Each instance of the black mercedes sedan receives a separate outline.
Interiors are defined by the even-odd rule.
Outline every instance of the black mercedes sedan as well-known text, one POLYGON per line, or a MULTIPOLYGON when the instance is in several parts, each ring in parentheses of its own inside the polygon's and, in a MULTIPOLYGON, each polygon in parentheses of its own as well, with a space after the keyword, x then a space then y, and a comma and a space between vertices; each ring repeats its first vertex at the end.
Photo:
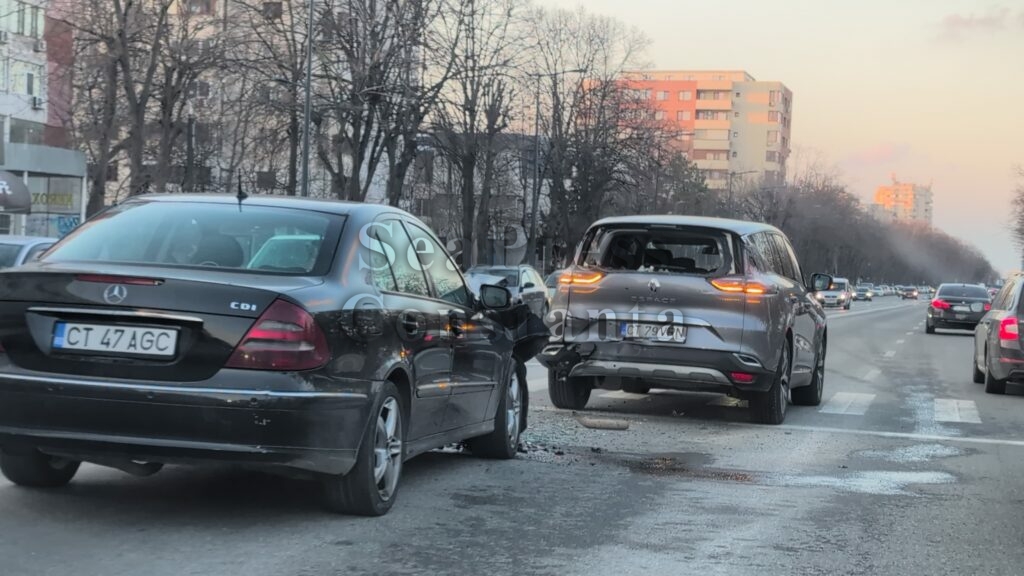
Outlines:
POLYGON ((474 294, 436 236, 424 224, 403 211, 386 206, 274 197, 173 195, 138 197, 106 210, 63 239, 38 261, 0 275, 0 468, 9 481, 22 486, 59 487, 71 481, 81 462, 92 462, 139 475, 153 474, 164 464, 222 462, 299 471, 322 481, 326 505, 334 511, 364 515, 384 515, 394 503, 404 460, 429 450, 463 441, 480 457, 514 458, 526 419, 525 369, 515 349, 517 340, 501 317, 510 310, 510 295, 504 288, 486 285, 474 294))

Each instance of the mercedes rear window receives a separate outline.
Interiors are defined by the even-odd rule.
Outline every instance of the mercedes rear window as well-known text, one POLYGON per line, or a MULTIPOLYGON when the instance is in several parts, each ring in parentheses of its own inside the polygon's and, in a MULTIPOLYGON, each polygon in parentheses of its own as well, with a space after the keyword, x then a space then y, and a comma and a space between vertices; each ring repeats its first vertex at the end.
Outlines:
POLYGON ((584 241, 579 263, 584 266, 609 270, 672 273, 714 276, 735 272, 731 255, 732 246, 726 233, 702 229, 652 227, 644 229, 605 228, 594 231, 584 241))
POLYGON ((937 294, 937 298, 948 297, 987 298, 990 296, 986 288, 978 286, 961 286, 954 285, 950 286, 941 286, 937 294))
POLYGON ((290 208, 199 202, 156 202, 138 201, 123 204, 106 211, 82 225, 44 256, 44 261, 72 261, 102 263, 126 263, 167 267, 196 267, 262 274, 323 276, 329 271, 344 220, 343 216, 290 208))

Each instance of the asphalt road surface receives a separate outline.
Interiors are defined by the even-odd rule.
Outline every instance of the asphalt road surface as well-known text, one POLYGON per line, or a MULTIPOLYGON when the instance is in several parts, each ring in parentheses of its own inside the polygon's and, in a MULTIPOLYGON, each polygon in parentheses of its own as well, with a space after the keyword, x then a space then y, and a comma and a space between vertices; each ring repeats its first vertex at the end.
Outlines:
POLYGON ((547 399, 546 376, 539 366, 530 367, 531 424, 519 459, 505 462, 482 461, 454 451, 430 453, 408 463, 399 502, 387 517, 376 519, 340 517, 320 511, 314 487, 306 482, 223 468, 171 468, 144 480, 99 467, 85 466, 70 487, 56 491, 21 490, 0 479, 0 575, 227 575, 550 574, 554 575, 695 574, 1004 575, 1024 572, 1024 552, 1019 546, 1024 525, 1024 396, 1013 387, 1005 397, 990 396, 970 379, 971 336, 966 333, 924 334, 924 303, 885 298, 830 313, 830 341, 824 403, 816 408, 791 406, 784 426, 750 425, 745 406, 722 396, 655 391, 642 396, 597 390, 583 415, 553 409, 547 399), (627 430, 589 429, 578 424, 581 415, 627 421, 627 430))

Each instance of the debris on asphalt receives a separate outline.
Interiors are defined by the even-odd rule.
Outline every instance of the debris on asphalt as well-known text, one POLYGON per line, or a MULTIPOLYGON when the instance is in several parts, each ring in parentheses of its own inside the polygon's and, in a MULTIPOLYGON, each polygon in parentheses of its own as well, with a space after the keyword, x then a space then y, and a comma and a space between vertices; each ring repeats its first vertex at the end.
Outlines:
POLYGON ((627 430, 629 427, 629 422, 625 420, 587 417, 578 417, 577 421, 585 427, 593 429, 612 430, 627 430))

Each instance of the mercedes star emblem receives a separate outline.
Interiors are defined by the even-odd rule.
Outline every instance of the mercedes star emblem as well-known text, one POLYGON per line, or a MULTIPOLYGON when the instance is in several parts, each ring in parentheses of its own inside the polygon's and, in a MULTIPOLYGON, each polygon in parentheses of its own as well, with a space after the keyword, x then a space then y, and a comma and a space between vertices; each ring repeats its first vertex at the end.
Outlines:
POLYGON ((657 292, 660 287, 660 284, 657 279, 653 279, 648 283, 649 289, 653 292, 657 292))
POLYGON ((125 286, 121 284, 111 284, 103 291, 103 300, 109 304, 115 305, 124 301, 127 295, 127 290, 125 286))

